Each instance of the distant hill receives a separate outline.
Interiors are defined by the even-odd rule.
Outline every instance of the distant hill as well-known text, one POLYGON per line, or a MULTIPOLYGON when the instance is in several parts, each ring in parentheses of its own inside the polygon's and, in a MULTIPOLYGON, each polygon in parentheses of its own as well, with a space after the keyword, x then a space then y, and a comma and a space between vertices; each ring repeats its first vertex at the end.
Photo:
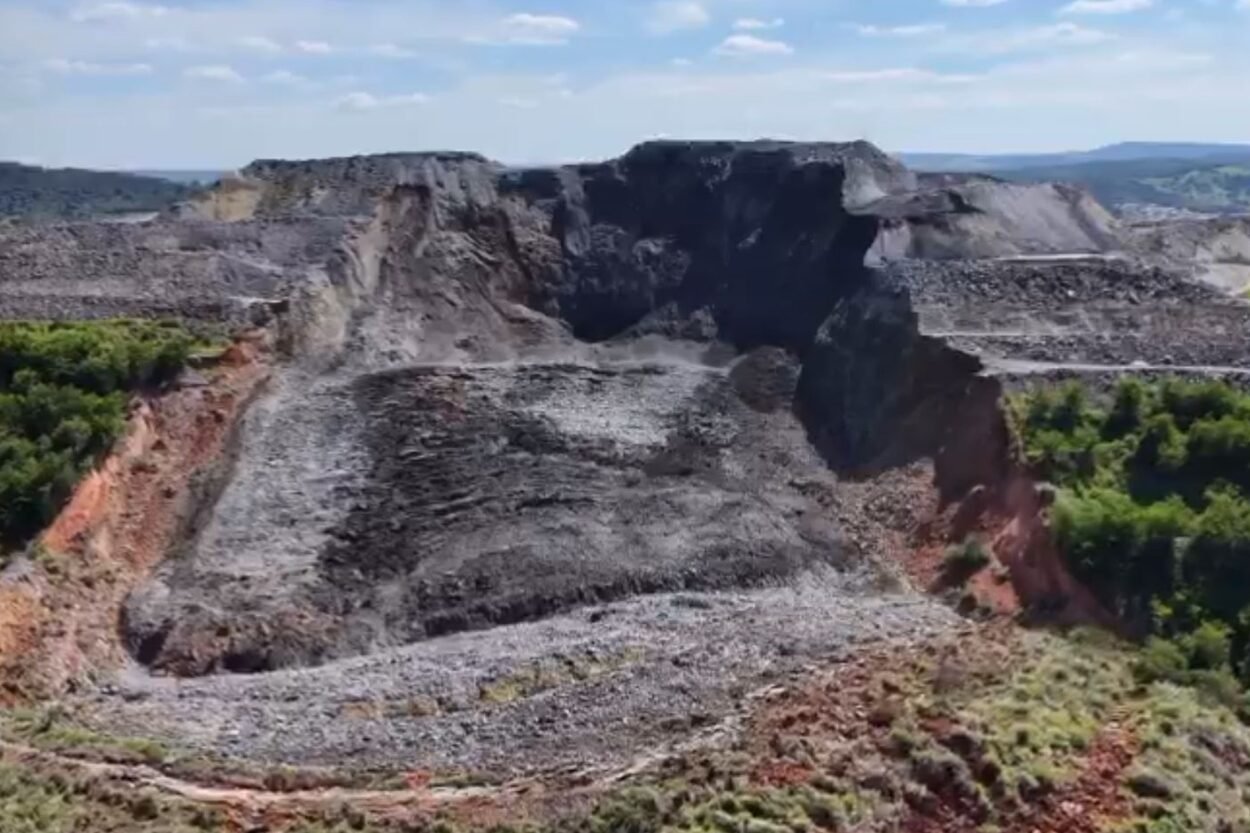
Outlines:
POLYGON ((76 169, 49 169, 0 161, 0 216, 59 219, 72 219, 137 212, 159 211, 195 192, 193 187, 163 179, 126 173, 104 172, 76 169))
POLYGON ((1112 207, 1134 204, 1156 205, 1199 212, 1223 214, 1250 212, 1250 153, 1240 160, 1217 164, 1198 164, 1185 160, 1139 160, 1119 162, 1093 162, 1075 165, 1030 168, 995 172, 996 176, 1015 181, 1065 181, 1083 184, 1102 204, 1112 207))
POLYGON ((190 185, 212 185, 219 181, 227 171, 220 170, 135 170, 125 172, 138 176, 161 179, 173 182, 190 185))
POLYGON ((1090 150, 1042 154, 988 154, 899 153, 898 158, 910 167, 930 172, 994 172, 1027 168, 1050 168, 1101 162, 1116 162, 1169 160, 1214 163, 1250 159, 1250 145, 1189 143, 1124 142, 1090 150))
POLYGON ((1102 204, 1115 209, 1128 204, 1153 205, 1199 212, 1228 214, 1250 212, 1250 145, 1127 142, 1087 151, 1052 154, 1020 155, 900 154, 901 160, 917 170, 935 172, 980 172, 1019 182, 1059 181, 1076 183, 1089 189, 1102 204))

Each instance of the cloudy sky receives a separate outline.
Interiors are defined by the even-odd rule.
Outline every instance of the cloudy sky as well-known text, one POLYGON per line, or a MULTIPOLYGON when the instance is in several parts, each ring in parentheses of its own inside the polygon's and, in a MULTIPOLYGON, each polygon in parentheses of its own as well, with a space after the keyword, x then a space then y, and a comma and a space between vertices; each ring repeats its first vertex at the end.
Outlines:
POLYGON ((614 156, 636 141, 654 136, 825 139, 867 138, 888 149, 973 152, 1059 150, 1126 140, 1250 141, 1250 0, 420 0, 0 0, 0 159, 107 167, 235 167, 257 157, 305 157, 433 148, 473 149, 515 164, 614 156))

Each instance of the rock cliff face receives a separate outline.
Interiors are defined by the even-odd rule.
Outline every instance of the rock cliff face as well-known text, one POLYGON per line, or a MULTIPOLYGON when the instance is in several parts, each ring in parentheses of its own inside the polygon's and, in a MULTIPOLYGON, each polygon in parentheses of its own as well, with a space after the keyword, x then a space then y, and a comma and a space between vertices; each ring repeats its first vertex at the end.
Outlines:
POLYGON ((532 205, 554 196, 550 231, 560 245, 559 261, 537 257, 526 264, 535 281, 534 305, 568 322, 577 336, 593 340, 612 336, 658 312, 684 319, 701 311, 715 324, 718 337, 742 347, 760 344, 805 345, 835 300, 861 281, 864 253, 877 234, 876 219, 856 213, 873 199, 906 186, 908 176, 869 146, 751 146, 656 144, 639 147, 614 164, 581 168, 554 191, 533 190, 542 176, 516 176, 519 194, 532 205))
MULTIPOLYGON (((243 207, 243 224, 343 222, 349 230, 338 253, 289 284, 289 311, 281 316, 294 360, 249 417, 235 470, 212 514, 185 551, 134 596, 125 620, 130 643, 141 661, 182 675, 312 664, 460 630, 541 617, 593 602, 645 593, 749 587, 790 581, 871 558, 874 552, 843 545, 843 519, 858 522, 827 463, 846 476, 948 454, 951 424, 997 416, 993 383, 977 378, 978 362, 920 335, 905 289, 863 264, 881 226, 880 209, 916 189, 915 177, 869 145, 662 143, 643 145, 611 163, 511 171, 470 155, 426 154, 301 163, 259 162, 182 216, 218 216, 243 207)), ((960 463, 969 472, 946 478, 951 489, 970 488, 987 469, 960 463)), ((991 429, 979 459, 992 461, 1002 434, 991 429)))
POLYGON ((839 303, 821 327, 809 349, 799 383, 797 403, 816 444, 834 467, 853 474, 871 474, 921 458, 934 458, 943 499, 958 498, 976 485, 999 482, 1009 466, 1007 430, 997 411, 1001 389, 996 381, 980 375, 981 363, 975 356, 953 349, 938 339, 922 335, 907 292, 900 284, 876 274, 863 288, 839 303))
MULTIPOLYGON (((507 170, 472 155, 420 154, 309 162, 258 162, 244 171, 245 181, 220 190, 183 215, 215 216, 242 186, 254 191, 248 218, 376 216, 374 233, 358 239, 355 261, 343 271, 365 271, 381 245, 382 292, 395 301, 430 301, 427 283, 443 284, 438 293, 474 303, 474 294, 529 308, 564 324, 581 341, 602 341, 635 326, 671 330, 683 324, 740 346, 775 343, 805 345, 835 300, 862 280, 864 254, 877 235, 878 223, 869 206, 915 187, 914 176, 868 144, 814 145, 703 143, 651 143, 609 163, 555 169, 507 170)), ((361 283, 361 275, 343 275, 340 284, 361 283)))

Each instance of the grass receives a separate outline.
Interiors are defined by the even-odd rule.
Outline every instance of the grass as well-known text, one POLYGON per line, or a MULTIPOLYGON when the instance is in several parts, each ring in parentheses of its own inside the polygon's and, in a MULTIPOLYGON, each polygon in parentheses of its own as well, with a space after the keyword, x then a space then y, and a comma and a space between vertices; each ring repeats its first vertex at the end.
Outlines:
POLYGON ((1250 767, 1250 732, 1229 709, 1216 705, 1193 688, 1163 682, 1150 685, 1133 720, 1142 745, 1131 779, 1140 779, 1144 776, 1169 787, 1166 795, 1138 794, 1143 816, 1155 815, 1171 819, 1183 830, 1216 829, 1222 821, 1231 830, 1250 829, 1250 767))
MULTIPOLYGON (((81 723, 55 705, 41 708, 0 711, 0 739, 80 761, 146 765, 173 777, 201 784, 238 786, 275 792, 286 792, 332 788, 374 790, 404 789, 406 784, 402 771, 382 768, 365 769, 346 766, 333 769, 279 765, 263 765, 176 749, 153 739, 117 736, 95 730, 81 723)), ((461 773, 443 780, 459 779, 464 782, 487 783, 488 776, 461 773)))
MULTIPOLYGON (((889 727, 874 744, 854 741, 832 756, 814 758, 851 796, 857 807, 869 807, 880 826, 863 829, 890 829, 883 820, 938 801, 956 801, 961 815, 977 825, 1007 824, 1048 796, 1062 797, 1085 772, 1089 756, 1110 726, 1119 725, 1123 743, 1137 750, 1133 762, 1121 775, 1120 791, 1130 799, 1124 830, 1163 831, 1164 819, 1178 830, 1250 829, 1250 731, 1228 707, 1199 689, 1162 682, 1143 684, 1136 673, 1137 649, 1100 632, 1078 631, 1068 635, 1021 632, 1006 644, 984 647, 981 656, 966 654, 954 660, 929 659, 887 683, 897 705, 889 711, 889 727)), ((813 748, 815 740, 799 737, 786 748, 813 748)))
POLYGON ((614 671, 637 660, 641 653, 636 649, 628 649, 611 656, 592 655, 549 659, 522 666, 496 679, 483 684, 479 688, 479 698, 481 702, 496 705, 508 704, 565 685, 597 678, 614 671))
POLYGON ((947 586, 956 587, 962 586, 978 573, 991 565, 994 559, 987 547, 974 537, 970 537, 961 544, 950 547, 944 555, 942 569, 944 582, 947 586))
POLYGON ((116 737, 96 731, 74 721, 57 706, 0 712, 0 738, 57 754, 90 760, 124 763, 139 763, 155 766, 168 762, 173 756, 165 746, 155 741, 139 738, 116 737))
POLYGON ((1090 649, 1075 651, 1055 642, 1036 648, 1000 680, 988 686, 960 709, 962 721, 983 737, 990 754, 1001 764, 1005 782, 1018 791, 1022 785, 1062 785, 1078 774, 1079 761, 1134 682, 1130 670, 1112 656, 1090 649))
POLYGON ((627 788, 605 799, 587 815, 558 822, 551 833, 692 833, 800 833, 813 830, 843 831, 891 821, 893 813, 882 805, 832 781, 816 784, 770 789, 753 789, 745 785, 692 784, 687 782, 676 782, 650 787, 627 788))
POLYGON ((1178 830, 1244 829, 1250 822, 1250 731, 1226 705, 1194 688, 1163 682, 1142 685, 1135 673, 1136 648, 1081 631, 1071 638, 1025 633, 1006 673, 987 684, 973 684, 940 709, 975 740, 981 759, 992 761, 1001 772, 1001 807, 1064 788, 1081 774, 1087 752, 1107 726, 1118 722, 1139 745, 1135 760, 1123 776, 1123 788, 1132 796, 1135 816, 1128 829, 1162 830, 1160 818, 1179 823, 1178 830))
POLYGON ((872 712, 866 719, 879 729, 845 727, 836 740, 806 733, 806 724, 793 724, 794 736, 772 740, 772 754, 816 770, 805 783, 767 789, 753 783, 748 773, 760 761, 727 756, 697 773, 656 785, 650 791, 606 803, 576 829, 590 833, 682 831, 724 833, 829 830, 894 830, 911 811, 952 801, 964 818, 987 829, 1011 816, 1019 807, 1063 788, 1079 775, 1084 756, 1111 714, 1136 686, 1128 653, 1119 648, 1093 648, 1048 635, 1026 635, 1008 651, 951 665, 928 657, 880 683, 893 693, 893 707, 872 712))
POLYGON ((19 767, 0 759, 0 829, 8 833, 178 833, 227 830, 226 819, 213 809, 197 807, 128 785, 112 784, 97 778, 42 772, 28 766, 19 767))

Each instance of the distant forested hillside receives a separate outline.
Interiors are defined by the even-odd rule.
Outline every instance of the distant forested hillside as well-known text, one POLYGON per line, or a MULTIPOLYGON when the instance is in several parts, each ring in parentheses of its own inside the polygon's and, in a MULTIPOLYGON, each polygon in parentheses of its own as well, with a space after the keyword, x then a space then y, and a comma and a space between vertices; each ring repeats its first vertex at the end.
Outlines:
POLYGON ((161 210, 193 193, 193 187, 165 180, 122 173, 103 172, 75 169, 47 169, 0 161, 0 216, 77 219, 105 214, 118 214, 161 210))
POLYGON ((1146 204, 1206 213, 1235 214, 1250 212, 1250 146, 1161 143, 1124 143, 1090 151, 1027 155, 901 154, 900 158, 915 170, 935 172, 979 172, 1018 182, 1069 182, 1084 186, 1102 203, 1113 210, 1128 204, 1146 204))
POLYGON ((1089 150, 1034 154, 900 153, 899 158, 908 166, 918 170, 932 172, 995 172, 1020 170, 1026 168, 1055 168, 1077 166, 1091 163, 1140 162, 1154 163, 1179 161, 1192 167, 1250 159, 1250 145, 1197 143, 1125 142, 1089 150))
POLYGON ((1036 167, 1007 171, 996 171, 995 175, 1015 181, 1067 181, 1085 185, 1103 204, 1113 208, 1126 204, 1151 204, 1211 213, 1250 213, 1250 155, 1244 161, 1196 165, 1192 160, 1141 160, 1088 163, 1050 167, 1036 167))
POLYGON ((156 169, 154 170, 132 170, 124 172, 137 176, 147 177, 166 180, 186 185, 212 185, 219 181, 227 172, 221 169, 213 170, 192 170, 156 169))

